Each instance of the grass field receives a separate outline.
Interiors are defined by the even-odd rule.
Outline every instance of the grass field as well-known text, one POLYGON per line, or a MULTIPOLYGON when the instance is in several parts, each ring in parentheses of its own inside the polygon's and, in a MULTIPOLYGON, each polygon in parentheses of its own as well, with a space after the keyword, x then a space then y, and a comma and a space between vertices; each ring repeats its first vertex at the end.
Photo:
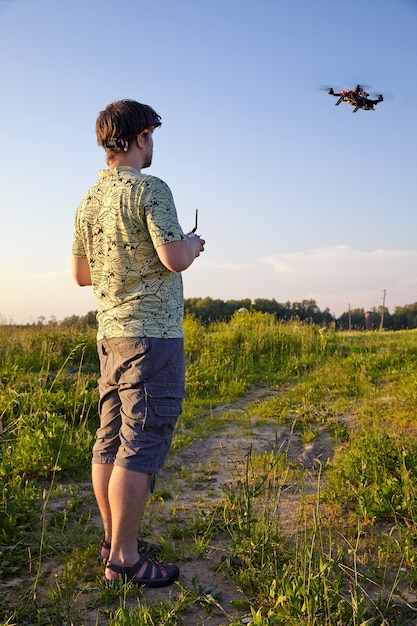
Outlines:
POLYGON ((102 531, 90 483, 90 458, 97 422, 97 361, 94 329, 83 332, 57 326, 0 326, 0 479, 0 625, 107 626, 238 626, 243 624, 301 626, 306 625, 351 626, 416 625, 417 621, 417 331, 377 332, 337 332, 298 322, 278 323, 271 314, 236 314, 230 322, 203 326, 193 317, 186 317, 187 396, 171 452, 148 506, 142 534, 162 544, 161 560, 178 561, 182 573, 178 584, 163 590, 135 589, 128 585, 116 592, 101 585, 102 567, 96 559, 102 531))

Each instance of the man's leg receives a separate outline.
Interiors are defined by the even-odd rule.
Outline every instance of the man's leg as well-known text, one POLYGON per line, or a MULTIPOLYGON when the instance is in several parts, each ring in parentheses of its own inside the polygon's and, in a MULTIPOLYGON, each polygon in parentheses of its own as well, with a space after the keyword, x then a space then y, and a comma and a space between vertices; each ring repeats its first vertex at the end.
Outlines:
POLYGON ((109 484, 110 479, 114 467, 113 463, 92 463, 92 480, 94 492, 101 516, 104 530, 104 541, 110 544, 112 540, 112 518, 108 494, 109 484))
MULTIPOLYGON (((150 474, 129 470, 118 466, 114 466, 108 485, 108 500, 111 513, 112 532, 111 539, 111 547, 109 560, 112 564, 130 568, 137 563, 139 558, 138 554, 137 539, 140 525, 145 509, 149 494, 150 474)), ((109 579, 118 577, 111 570, 107 570, 106 575, 109 579)))

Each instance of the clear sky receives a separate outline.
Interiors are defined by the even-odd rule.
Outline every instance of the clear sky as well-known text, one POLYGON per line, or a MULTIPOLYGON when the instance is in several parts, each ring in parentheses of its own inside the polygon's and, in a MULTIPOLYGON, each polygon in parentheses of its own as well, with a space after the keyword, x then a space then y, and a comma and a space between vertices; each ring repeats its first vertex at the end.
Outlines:
POLYGON ((91 288, 78 288, 71 279, 70 264, 73 218, 78 202, 105 166, 104 151, 96 145, 94 127, 97 114, 111 101, 127 97, 152 105, 162 117, 163 126, 154 132, 154 160, 147 172, 163 178, 172 189, 181 223, 186 231, 193 226, 195 209, 199 209, 199 232, 206 240, 206 251, 184 275, 185 297, 209 297, 222 299, 265 298, 293 302, 313 298, 322 310, 328 307, 337 317, 349 307, 369 309, 385 303, 389 310, 417 301, 417 122, 417 0, 152 0, 71 0, 0 0, 1 136, 0 322, 22 323, 86 313, 96 308, 91 288), (344 102, 339 107, 321 86, 333 86, 335 90, 352 88, 363 82, 370 92, 383 93, 387 98, 372 111, 356 112, 344 102))

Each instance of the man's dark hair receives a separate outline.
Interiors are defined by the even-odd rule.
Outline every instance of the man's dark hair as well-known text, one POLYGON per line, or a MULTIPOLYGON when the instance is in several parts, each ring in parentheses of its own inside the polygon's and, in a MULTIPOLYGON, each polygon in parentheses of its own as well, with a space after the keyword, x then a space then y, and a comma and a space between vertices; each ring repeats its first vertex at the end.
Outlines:
POLYGON ((128 144, 134 140, 136 136, 145 130, 149 130, 161 125, 161 118, 152 107, 129 99, 124 99, 110 104, 97 116, 96 127, 97 144, 107 149, 116 151, 123 150, 128 148, 128 144))

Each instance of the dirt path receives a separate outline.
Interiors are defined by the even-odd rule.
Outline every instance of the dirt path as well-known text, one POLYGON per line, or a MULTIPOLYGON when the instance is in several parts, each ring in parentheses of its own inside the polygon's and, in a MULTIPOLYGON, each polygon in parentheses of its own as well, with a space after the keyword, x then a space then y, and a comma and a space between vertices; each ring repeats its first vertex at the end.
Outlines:
MULTIPOLYGON (((256 415, 249 417, 246 409, 256 401, 279 393, 279 391, 256 390, 238 402, 230 405, 217 407, 215 411, 220 414, 242 412, 242 419, 238 425, 233 424, 223 431, 193 443, 187 449, 170 456, 157 483, 157 489, 174 489, 177 494, 174 507, 179 518, 194 515, 206 505, 212 505, 221 499, 224 486, 232 483, 236 476, 243 476, 248 452, 260 453, 275 450, 286 450, 288 457, 305 470, 302 490, 284 492, 280 504, 280 518, 284 528, 293 529, 295 518, 299 512, 301 491, 305 494, 316 490, 318 461, 324 464, 333 456, 333 440, 328 428, 321 428, 313 442, 304 445, 299 436, 287 426, 272 423, 259 425, 256 415)), ((181 573, 181 583, 188 589, 193 589, 193 580, 197 579, 201 589, 212 589, 219 598, 219 607, 213 607, 211 615, 196 605, 187 612, 185 626, 223 626, 243 613, 234 609, 231 602, 242 598, 242 592, 218 570, 221 557, 225 552, 220 544, 215 546, 201 559, 187 558, 179 562, 181 573)), ((146 590, 145 595, 149 600, 156 597, 162 599, 178 593, 173 587, 171 590, 146 590)), ((158 512, 168 519, 169 501, 163 513, 161 508, 158 512)))

